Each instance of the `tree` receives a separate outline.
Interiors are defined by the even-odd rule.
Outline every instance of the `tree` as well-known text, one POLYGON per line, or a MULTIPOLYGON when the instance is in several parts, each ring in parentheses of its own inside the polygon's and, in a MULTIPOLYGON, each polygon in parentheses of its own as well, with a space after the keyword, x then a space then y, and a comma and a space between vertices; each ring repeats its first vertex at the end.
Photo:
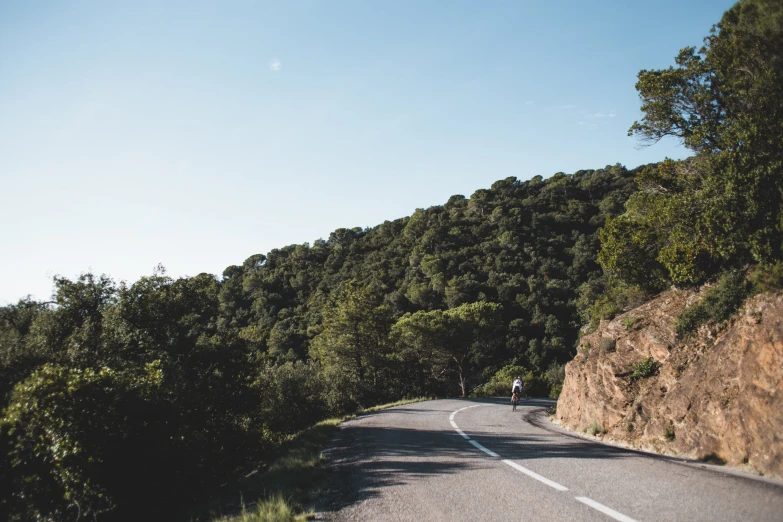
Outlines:
POLYGON ((479 302, 466 304, 447 311, 436 310, 429 312, 421 311, 403 316, 392 328, 392 335, 400 357, 405 360, 413 360, 422 371, 414 381, 421 387, 424 374, 436 380, 449 373, 457 375, 462 396, 465 397, 469 394, 468 383, 476 368, 494 355, 502 317, 502 307, 494 303, 479 302))
POLYGON ((446 352, 453 363, 455 371, 458 375, 462 396, 466 398, 469 392, 468 381, 476 369, 486 365, 494 354, 501 324, 502 308, 499 304, 493 303, 478 302, 466 304, 445 312, 450 323, 448 342, 446 346, 446 352))
POLYGON ((448 318, 442 310, 434 310, 430 312, 422 311, 414 313, 407 313, 398 320, 391 329, 390 336, 395 349, 394 356, 401 364, 403 370, 404 388, 412 395, 424 395, 431 393, 438 381, 449 368, 449 357, 444 348, 448 342, 450 323, 448 318))
POLYGON ((349 281, 343 285, 330 305, 323 312, 323 321, 322 330, 311 342, 310 356, 319 361, 327 368, 339 364, 350 369, 360 381, 367 383, 375 395, 379 394, 380 377, 383 371, 388 345, 387 340, 392 321, 388 305, 382 303, 382 298, 377 292, 354 281, 349 281))
MULTIPOLYGON (((623 272, 618 254, 623 251, 646 252, 665 268, 667 279, 676 282, 697 282, 726 269, 752 261, 766 263, 781 258, 783 242, 781 207, 783 203, 783 21, 783 4, 775 0, 741 0, 724 14, 698 51, 693 46, 682 49, 676 59, 676 67, 660 70, 642 70, 636 87, 642 101, 643 118, 632 126, 628 133, 650 144, 668 136, 676 138, 696 153, 695 157, 679 162, 666 161, 654 169, 647 169, 638 176, 639 191, 626 204, 628 213, 606 229, 602 235, 601 262, 605 269, 623 272)), ((624 276, 630 283, 637 275, 626 270, 624 276)), ((648 262, 640 265, 641 269, 654 267, 648 262)))

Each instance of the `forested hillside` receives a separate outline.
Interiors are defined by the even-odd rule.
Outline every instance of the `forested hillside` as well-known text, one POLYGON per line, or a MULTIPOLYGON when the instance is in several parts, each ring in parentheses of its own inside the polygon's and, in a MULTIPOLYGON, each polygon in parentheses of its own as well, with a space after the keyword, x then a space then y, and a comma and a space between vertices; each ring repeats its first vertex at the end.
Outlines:
MULTIPOLYGON (((373 322, 372 330, 380 335, 406 313, 454 309, 469 303, 483 302, 500 304, 498 328, 484 346, 475 351, 485 360, 469 373, 473 384, 483 382, 482 372, 506 363, 520 364, 538 373, 570 359, 580 324, 576 304, 580 285, 589 280, 594 282, 602 274, 595 260, 598 243, 596 232, 609 216, 623 212, 623 203, 634 190, 633 173, 617 166, 595 171, 580 171, 573 175, 558 174, 547 180, 537 177, 523 183, 512 177, 495 183, 490 190, 479 190, 468 199, 454 195, 445 205, 417 210, 412 216, 367 229, 340 229, 311 245, 294 245, 254 257, 225 270, 220 294, 221 314, 228 329, 260 355, 276 362, 310 357, 327 362, 338 345, 357 344, 356 356, 341 355, 337 358, 359 376, 389 362, 374 362, 369 354, 381 340, 349 332, 336 333, 333 316, 354 305, 357 322, 373 322)), ((456 380, 432 381, 423 389, 409 390, 410 383, 401 383, 395 395, 436 391, 457 394, 456 380)))
POLYGON ((173 280, 161 270, 130 285, 87 273, 74 281, 57 277, 53 302, 23 301, 0 309, 0 391, 4 413, 0 426, 0 510, 13 520, 65 520, 94 515, 117 519, 170 514, 224 482, 250 458, 262 458, 290 435, 327 416, 386 400, 429 394, 463 395, 509 363, 524 367, 533 391, 545 394, 560 383, 562 366, 572 356, 580 324, 577 303, 581 284, 600 285, 601 271, 596 263, 597 231, 609 216, 619 214, 634 188, 634 172, 618 166, 523 181, 510 177, 467 198, 454 195, 448 202, 369 229, 342 229, 311 245, 294 245, 250 257, 217 277, 206 274, 173 280), (314 393, 324 401, 308 400, 314 393))

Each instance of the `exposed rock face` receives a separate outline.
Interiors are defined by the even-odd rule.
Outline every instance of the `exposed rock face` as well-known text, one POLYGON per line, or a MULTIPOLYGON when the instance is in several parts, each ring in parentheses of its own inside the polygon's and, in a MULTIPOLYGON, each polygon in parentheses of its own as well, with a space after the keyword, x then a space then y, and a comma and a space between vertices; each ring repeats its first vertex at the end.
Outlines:
POLYGON ((783 294, 763 294, 750 299, 739 313, 716 334, 717 326, 705 327, 684 342, 677 340, 675 332, 676 316, 701 296, 697 292, 672 289, 643 305, 599 326, 598 330, 582 339, 575 359, 567 365, 565 382, 557 407, 557 419, 563 426, 574 430, 594 432, 610 440, 642 449, 724 463, 769 476, 783 477, 783 294), (659 364, 655 374, 645 378, 631 378, 633 368, 650 356, 659 364))

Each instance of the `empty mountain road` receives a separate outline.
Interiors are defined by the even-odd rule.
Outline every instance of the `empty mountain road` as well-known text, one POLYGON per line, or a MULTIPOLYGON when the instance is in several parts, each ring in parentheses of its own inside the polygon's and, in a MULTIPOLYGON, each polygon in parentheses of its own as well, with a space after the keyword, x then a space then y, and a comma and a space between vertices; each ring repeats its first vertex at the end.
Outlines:
POLYGON ((439 400, 412 404, 367 415, 344 423, 324 453, 328 457, 326 486, 317 505, 317 518, 332 520, 471 520, 666 521, 673 520, 738 521, 783 521, 783 482, 757 479, 668 458, 655 457, 570 436, 548 425, 547 421, 532 423, 528 419, 546 419, 541 413, 553 401, 527 400, 514 413, 506 400, 490 399, 482 400, 439 400))

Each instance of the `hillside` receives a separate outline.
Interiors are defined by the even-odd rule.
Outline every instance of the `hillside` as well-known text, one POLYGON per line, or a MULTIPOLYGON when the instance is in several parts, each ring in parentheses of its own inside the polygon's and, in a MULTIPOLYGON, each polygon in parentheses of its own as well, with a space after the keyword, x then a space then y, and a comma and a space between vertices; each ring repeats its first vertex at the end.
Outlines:
POLYGON ((564 388, 558 402, 557 419, 563 426, 636 448, 727 464, 760 474, 783 477, 783 444, 778 435, 783 428, 783 293, 765 293, 754 297, 726 324, 707 324, 689 337, 678 336, 676 324, 684 310, 700 302, 709 288, 700 291, 671 289, 639 307, 602 323, 597 330, 581 339, 577 356, 567 365, 564 388))
POLYGON ((221 316, 251 346, 270 357, 292 359, 307 357, 312 338, 320 332, 324 310, 348 280, 373 290, 377 304, 386 303, 393 320, 409 312, 456 308, 462 304, 483 301, 501 304, 503 316, 500 348, 490 367, 512 362, 540 372, 570 359, 580 323, 575 304, 580 284, 601 278, 601 270, 595 259, 598 246, 597 231, 608 217, 623 212, 623 204, 636 188, 633 179, 636 172, 617 166, 580 172, 570 175, 560 173, 544 181, 540 176, 523 182, 511 177, 495 183, 490 189, 477 191, 469 199, 454 195, 446 204, 418 210, 411 216, 366 229, 341 229, 311 245, 293 245, 249 258, 243 264, 226 268, 220 294, 221 316))

